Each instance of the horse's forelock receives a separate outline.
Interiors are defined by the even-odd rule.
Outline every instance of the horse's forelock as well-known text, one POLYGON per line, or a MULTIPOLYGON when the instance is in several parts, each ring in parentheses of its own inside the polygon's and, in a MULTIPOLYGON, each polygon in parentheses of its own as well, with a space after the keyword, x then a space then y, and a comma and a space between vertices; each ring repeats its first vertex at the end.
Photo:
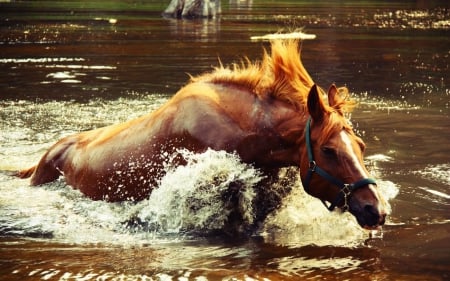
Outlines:
POLYGON ((339 133, 343 130, 347 132, 351 135, 354 135, 353 130, 350 124, 346 118, 342 115, 336 111, 331 111, 325 114, 328 116, 324 119, 323 128, 319 137, 318 142, 321 145, 327 143, 330 138, 335 135, 339 133))

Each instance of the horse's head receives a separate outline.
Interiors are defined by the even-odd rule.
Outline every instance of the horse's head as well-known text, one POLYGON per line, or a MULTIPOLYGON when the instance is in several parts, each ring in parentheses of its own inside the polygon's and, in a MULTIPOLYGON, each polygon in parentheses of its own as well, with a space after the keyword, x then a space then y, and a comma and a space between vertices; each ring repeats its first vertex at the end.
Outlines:
POLYGON ((315 84, 309 92, 307 104, 309 113, 311 117, 308 121, 305 131, 305 143, 301 151, 301 177, 304 188, 311 195, 332 204, 328 207, 331 211, 336 207, 347 210, 354 215, 361 226, 370 229, 375 228, 384 224, 386 213, 386 204, 378 190, 374 180, 370 178, 369 174, 363 162, 364 142, 354 134, 353 130, 344 116, 345 101, 339 94, 337 89, 333 84, 328 91, 328 106, 324 103, 315 84))

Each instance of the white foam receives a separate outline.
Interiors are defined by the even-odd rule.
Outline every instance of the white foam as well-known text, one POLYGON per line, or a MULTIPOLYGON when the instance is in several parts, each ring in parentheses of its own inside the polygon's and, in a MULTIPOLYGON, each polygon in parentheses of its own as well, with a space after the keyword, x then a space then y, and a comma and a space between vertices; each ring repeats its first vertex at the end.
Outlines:
POLYGON ((179 151, 188 162, 187 166, 173 166, 169 163, 167 167, 167 174, 161 181, 158 188, 153 191, 145 207, 141 209, 138 215, 140 219, 156 226, 160 231, 172 233, 189 230, 201 230, 206 231, 223 229, 234 206, 230 206, 231 198, 227 198, 229 192, 230 184, 237 182, 241 183, 238 193, 239 210, 246 224, 252 225, 255 216, 252 204, 255 194, 253 188, 262 178, 259 172, 252 167, 241 162, 237 156, 223 151, 208 150, 204 153, 196 154, 186 151, 179 151))

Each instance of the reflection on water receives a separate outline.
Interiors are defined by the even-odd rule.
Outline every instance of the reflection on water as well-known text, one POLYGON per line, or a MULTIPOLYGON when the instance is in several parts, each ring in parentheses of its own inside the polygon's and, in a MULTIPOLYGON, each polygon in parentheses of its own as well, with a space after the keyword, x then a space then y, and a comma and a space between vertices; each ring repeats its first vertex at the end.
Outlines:
MULTIPOLYGON (((12 277, 22 275, 33 276, 37 278, 54 277, 50 280, 103 280, 115 279, 138 280, 212 280, 222 279, 229 280, 262 280, 295 279, 299 276, 310 277, 318 276, 314 272, 320 271, 321 278, 332 278, 336 271, 340 271, 351 276, 366 278, 377 275, 377 260, 379 254, 370 249, 324 249, 319 247, 312 246, 306 247, 301 250, 267 244, 255 239, 244 244, 238 243, 224 247, 225 241, 202 241, 202 247, 197 246, 195 242, 169 243, 161 241, 159 245, 149 245, 137 248, 103 247, 78 248, 60 244, 47 245, 41 242, 40 254, 54 257, 31 269, 16 264, 12 266, 14 273, 12 277), (364 254, 365 260, 357 258, 364 254), (108 256, 107 263, 102 257, 108 256), (90 264, 96 264, 94 269, 90 264), (342 250, 337 254, 336 250, 342 250)), ((6 250, 12 254, 19 248, 34 248, 36 243, 29 241, 20 241, 14 245, 9 245, 6 250)), ((27 252, 25 257, 30 260, 37 257, 31 252, 27 252)))
MULTIPOLYGON (((449 279, 450 165, 449 79, 449 9, 447 1, 346 2, 262 1, 222 1, 222 14, 214 19, 184 21, 161 18, 161 13, 167 6, 167 1, 37 2, 0 2, 0 170, 12 170, 33 165, 51 144, 63 136, 135 118, 159 107, 189 79, 188 73, 196 75, 218 65, 218 56, 225 65, 245 57, 258 60, 267 43, 251 41, 249 37, 301 28, 317 37, 302 44, 303 60, 312 77, 324 88, 333 82, 348 86, 361 105, 352 115, 353 126, 367 143, 366 162, 383 192, 391 201, 392 212, 383 230, 370 233, 360 229, 349 214, 328 213, 319 201, 305 195, 297 179, 288 178, 293 190, 253 237, 246 239, 195 236, 186 229, 212 224, 222 206, 210 204, 219 193, 207 193, 213 198, 191 196, 204 176, 211 175, 219 186, 231 175, 248 183, 248 191, 258 182, 258 171, 239 162, 234 155, 209 152, 196 158, 186 170, 173 169, 165 181, 167 192, 138 204, 93 202, 60 181, 37 188, 28 187, 26 180, 20 180, 0 171, 0 275, 10 280, 36 279, 43 280, 145 279, 160 280, 296 280, 300 278, 330 280, 340 279, 365 280, 443 280, 449 279), (156 203, 185 206, 178 209, 157 208, 156 203), (177 211, 188 212, 177 216, 167 215, 177 211), (189 208, 191 200, 202 208, 189 208)), ((242 195, 247 203, 253 200, 250 192, 242 195)))

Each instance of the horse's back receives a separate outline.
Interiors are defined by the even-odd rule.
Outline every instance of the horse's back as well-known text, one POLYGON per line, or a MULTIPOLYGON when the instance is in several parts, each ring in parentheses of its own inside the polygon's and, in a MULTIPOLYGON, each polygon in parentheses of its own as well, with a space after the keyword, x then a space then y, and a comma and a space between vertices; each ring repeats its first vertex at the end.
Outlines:
MULTIPOLYGON (((62 139, 50 148, 35 167, 19 172, 22 177, 31 176, 31 185, 39 185, 56 180, 59 176, 64 175, 66 182, 93 199, 106 199, 110 201, 119 201, 131 198, 137 200, 145 198, 164 173, 164 157, 182 148, 196 152, 200 152, 209 148, 231 152, 236 152, 247 162, 258 162, 266 163, 270 160, 259 160, 262 156, 269 159, 274 152, 267 144, 267 139, 260 134, 266 134, 272 124, 270 109, 271 105, 257 97, 247 89, 235 86, 201 82, 193 82, 180 89, 177 94, 158 110, 130 121, 72 135, 62 139)), ((277 136, 272 136, 273 141, 277 146, 279 141, 277 136)))

